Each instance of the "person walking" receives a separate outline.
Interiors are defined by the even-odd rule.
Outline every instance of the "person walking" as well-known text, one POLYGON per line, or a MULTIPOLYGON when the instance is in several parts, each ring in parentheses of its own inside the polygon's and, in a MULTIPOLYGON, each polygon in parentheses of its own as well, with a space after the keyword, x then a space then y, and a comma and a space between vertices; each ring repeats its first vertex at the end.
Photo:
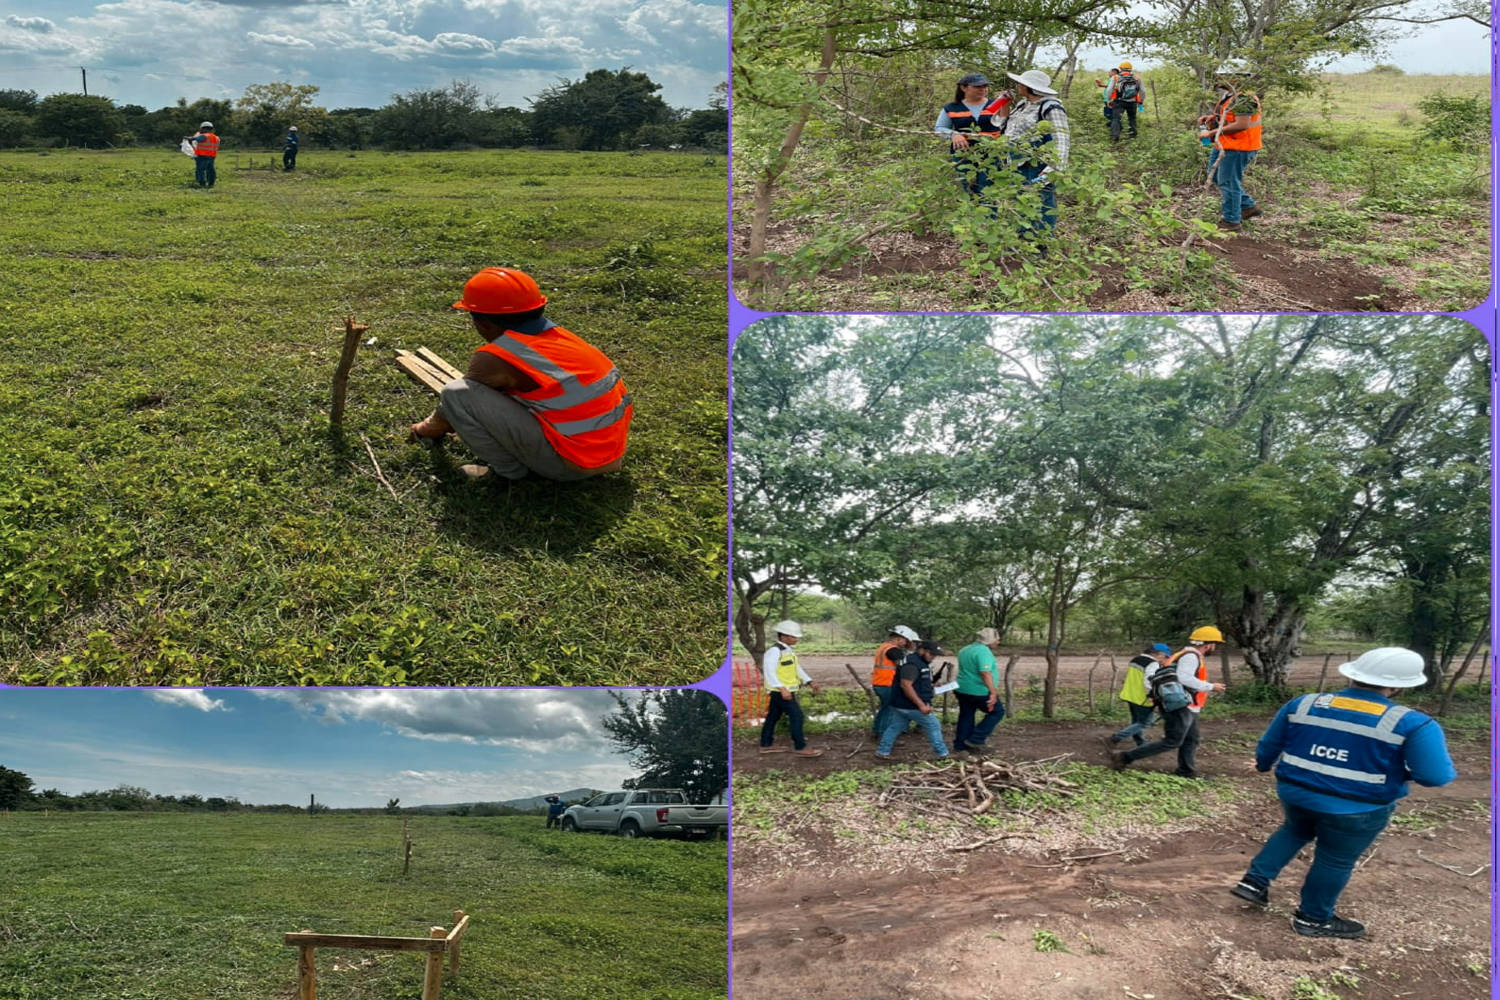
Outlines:
POLYGON ((1285 821, 1251 862, 1246 874, 1230 891, 1236 896, 1262 907, 1269 905, 1269 887, 1287 865, 1309 842, 1315 843, 1313 859, 1301 887, 1300 904, 1291 921, 1294 931, 1308 937, 1360 938, 1366 933, 1363 923, 1337 915, 1335 907, 1361 855, 1387 825, 1399 800, 1408 794, 1408 779, 1430 788, 1450 784, 1457 776, 1440 724, 1426 714, 1391 700, 1399 693, 1427 682, 1421 655, 1400 647, 1385 647, 1369 651, 1338 669, 1353 683, 1342 692, 1305 694, 1283 705, 1258 743, 1254 767, 1263 773, 1274 769, 1285 821))
POLYGON ((299 138, 297 125, 289 126, 288 134, 284 142, 283 163, 284 171, 290 172, 295 169, 295 164, 298 151, 299 138))
POLYGON ((1224 691, 1224 685, 1208 682, 1206 657, 1224 640, 1218 627, 1204 626, 1193 631, 1186 646, 1146 675, 1157 711, 1163 716, 1164 738, 1126 751, 1113 751, 1111 755, 1113 768, 1121 771, 1136 761, 1175 749, 1178 753, 1177 777, 1199 778, 1195 758, 1200 741, 1199 715, 1209 693, 1224 691))
POLYGON ((925 641, 918 644, 915 651, 908 654, 898 671, 896 688, 891 701, 892 717, 881 736, 875 755, 878 760, 888 762, 893 760, 891 753, 896 738, 909 722, 915 722, 927 736, 938 759, 946 759, 949 754, 942 732, 940 720, 933 714, 934 684, 930 665, 933 658, 943 652, 934 642, 925 641))
POLYGON ((895 625, 888 631, 888 639, 878 647, 874 655, 874 664, 871 677, 871 687, 878 700, 878 706, 872 722, 872 735, 878 739, 890 717, 890 703, 897 670, 908 652, 914 649, 919 637, 914 631, 904 625, 895 625))
POLYGON ((1166 644, 1156 643, 1131 659, 1127 665, 1127 670, 1119 696, 1126 704, 1130 714, 1131 723, 1108 737, 1108 741, 1112 746, 1127 738, 1133 739, 1135 746, 1140 747, 1146 742, 1142 733, 1154 723, 1154 706, 1146 684, 1146 671, 1153 670, 1166 662, 1171 650, 1166 644))
POLYGON ((969 195, 978 198, 991 183, 990 171, 993 167, 993 152, 986 141, 998 137, 1010 104, 1010 95, 1004 92, 992 99, 990 95, 990 81, 981 73, 969 73, 959 79, 952 101, 942 107, 933 130, 949 140, 951 157, 956 169, 960 186, 969 195))
POLYGON ((1103 114, 1106 124, 1111 125, 1113 118, 1113 110, 1111 102, 1111 95, 1116 80, 1121 70, 1117 67, 1108 70, 1108 81, 1095 78, 1094 82, 1096 87, 1102 88, 1103 106, 1103 114))
POLYGON ((566 807, 558 795, 546 796, 545 800, 548 805, 547 811, 546 828, 561 827, 561 817, 566 807))
POLYGON ((1041 212, 1037 222, 1024 221, 1020 228, 1022 234, 1055 229, 1057 221, 1054 182, 1056 173, 1066 168, 1069 156, 1070 134, 1067 113, 1051 85, 1050 76, 1034 68, 1021 75, 1007 74, 1017 85, 1018 103, 1014 104, 1002 126, 1002 132, 1008 141, 1013 164, 1022 176, 1026 191, 1035 190, 1041 198, 1041 212))
POLYGON ((1113 78, 1110 89, 1106 93, 1106 100, 1113 110, 1110 119, 1110 135, 1112 144, 1119 141, 1122 129, 1122 114, 1129 123, 1129 138, 1137 139, 1137 114, 1144 101, 1144 87, 1141 80, 1133 74, 1133 63, 1123 60, 1119 65, 1119 73, 1113 78))
POLYGON ((804 717, 797 694, 804 683, 815 693, 821 689, 801 667, 795 649, 803 634, 800 624, 793 620, 784 620, 773 626, 778 640, 765 651, 762 660, 763 683, 769 693, 769 707, 760 733, 759 752, 763 754, 787 752, 785 748, 774 746, 776 728, 783 715, 787 718, 795 753, 798 757, 819 757, 824 751, 808 748, 803 731, 804 717))
POLYGON ((995 727, 1005 717, 1006 709, 1000 698, 998 683, 998 665, 993 651, 1000 644, 1000 635, 994 628, 986 627, 977 632, 976 641, 958 650, 957 692, 958 710, 953 746, 954 752, 981 752, 995 727), (976 723, 975 713, 983 713, 976 723))
POLYGON ((213 122, 203 121, 197 132, 187 140, 193 145, 195 157, 195 182, 201 187, 212 188, 216 180, 216 171, 215 166, 220 144, 220 137, 215 133, 213 122))
POLYGON ((460 467, 472 479, 519 480, 530 474, 553 481, 577 481, 621 468, 634 411, 631 396, 613 363, 603 352, 543 316, 548 301, 530 276, 516 269, 488 267, 471 277, 453 308, 469 312, 473 326, 484 342, 473 354, 465 374, 443 386, 436 412, 410 427, 409 441, 435 447, 448 432, 455 432, 483 462, 460 467))
POLYGON ((1221 95, 1212 114, 1200 119, 1199 139, 1209 139, 1213 149, 1210 156, 1210 177, 1218 187, 1221 199, 1221 217, 1219 228, 1239 232, 1244 220, 1261 214, 1261 210, 1243 187, 1243 176, 1262 146, 1262 104, 1260 98, 1248 88, 1250 75, 1242 63, 1236 61, 1227 64, 1218 71, 1217 78, 1221 95))

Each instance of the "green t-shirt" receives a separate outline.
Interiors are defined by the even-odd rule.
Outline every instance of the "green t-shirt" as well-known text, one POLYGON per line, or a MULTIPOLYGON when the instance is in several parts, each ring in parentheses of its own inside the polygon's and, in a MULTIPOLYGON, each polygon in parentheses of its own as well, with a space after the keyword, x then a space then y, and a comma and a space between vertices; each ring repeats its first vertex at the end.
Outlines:
POLYGON ((982 674, 987 672, 995 682, 997 691, 999 690, 997 661, 988 647, 981 643, 975 642, 961 649, 958 654, 957 691, 962 694, 988 696, 990 692, 984 681, 982 674))

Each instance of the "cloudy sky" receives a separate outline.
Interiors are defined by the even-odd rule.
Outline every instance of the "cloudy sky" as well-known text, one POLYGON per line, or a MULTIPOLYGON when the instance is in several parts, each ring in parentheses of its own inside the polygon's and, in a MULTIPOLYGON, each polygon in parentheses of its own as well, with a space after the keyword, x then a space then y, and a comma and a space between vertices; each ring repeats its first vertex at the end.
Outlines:
POLYGON ((394 94, 467 80, 505 105, 527 108, 526 99, 563 79, 580 79, 589 69, 630 67, 662 85, 661 97, 673 107, 704 108, 715 85, 727 78, 727 3, 706 0, 244 0, 0 0, 0 89, 29 89, 41 95, 82 91, 81 66, 88 70, 88 92, 155 110, 185 98, 237 99, 249 85, 272 82, 318 85, 316 103, 327 108, 384 106, 394 94))
POLYGON ((27 773, 37 789, 56 788, 70 794, 131 784, 158 794, 234 797, 255 804, 305 804, 310 794, 331 807, 384 806, 391 797, 405 805, 513 799, 583 787, 613 789, 634 772, 625 757, 615 755, 599 720, 615 706, 607 692, 591 690, 231 689, 35 689, 0 689, 0 765, 27 773))

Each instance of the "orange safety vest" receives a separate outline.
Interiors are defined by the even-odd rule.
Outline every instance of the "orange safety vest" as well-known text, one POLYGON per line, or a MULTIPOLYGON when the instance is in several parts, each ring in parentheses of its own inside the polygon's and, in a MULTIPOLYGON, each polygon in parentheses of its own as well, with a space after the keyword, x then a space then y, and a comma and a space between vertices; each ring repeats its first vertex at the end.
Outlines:
POLYGON ((216 157, 220 142, 220 137, 212 132, 199 132, 194 139, 194 145, 196 156, 216 157))
POLYGON ((509 330, 477 350, 494 354, 529 375, 539 386, 533 391, 509 393, 538 419, 545 435, 561 458, 582 470, 597 469, 615 462, 624 455, 633 408, 631 397, 615 366, 602 352, 565 329, 549 322, 536 336, 509 330))
POLYGON ((887 654, 891 649, 896 648, 896 643, 892 641, 887 641, 878 648, 874 655, 874 668, 872 672, 871 682, 872 686, 882 687, 893 686, 895 682, 896 668, 890 665, 887 654))
MULTIPOLYGON (((1208 679, 1208 670, 1205 657, 1201 651, 1194 647, 1185 647, 1170 656, 1160 669, 1175 669, 1176 661, 1187 652, 1193 652, 1197 655, 1199 664, 1198 668, 1195 672, 1196 679, 1206 683, 1208 679)), ((1208 691, 1186 691, 1190 699, 1190 707, 1200 709, 1206 704, 1208 691)))
POLYGON ((1261 104, 1260 99, 1255 94, 1231 94, 1220 102, 1216 108, 1215 113, 1224 125, 1236 121, 1236 115, 1229 109, 1229 105, 1240 96, 1248 96, 1255 102, 1256 110, 1250 119, 1255 123, 1250 128, 1234 133, 1225 133, 1221 130, 1218 135, 1218 142, 1221 148, 1245 151, 1254 151, 1262 149, 1261 104))

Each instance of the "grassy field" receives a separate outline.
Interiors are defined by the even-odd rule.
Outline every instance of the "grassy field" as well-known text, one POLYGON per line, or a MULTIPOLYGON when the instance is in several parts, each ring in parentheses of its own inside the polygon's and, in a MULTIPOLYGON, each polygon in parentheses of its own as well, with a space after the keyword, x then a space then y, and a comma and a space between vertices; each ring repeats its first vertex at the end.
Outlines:
POLYGON ((160 151, 0 153, 0 614, 0 682, 141 684, 665 684, 697 681, 716 669, 724 654, 726 422, 725 161, 723 157, 494 151, 435 154, 308 154, 291 175, 227 152, 213 190, 195 188, 188 158, 160 151), (430 412, 434 399, 393 365, 393 349, 427 345, 461 367, 476 341, 466 315, 449 309, 472 272, 497 263, 527 269, 550 297, 549 316, 609 353, 631 389, 637 408, 625 470, 577 485, 527 481, 500 488, 466 481, 456 466, 474 459, 457 443, 436 456, 404 442, 407 425, 430 412), (326 417, 345 314, 372 325, 354 369, 342 435, 326 417), (396 496, 377 480, 365 439, 396 496))
POLYGON ((1357 122, 1367 128, 1408 133, 1411 128, 1420 126, 1423 117, 1416 104, 1424 98, 1439 94, 1451 97, 1487 97, 1490 91, 1489 76, 1477 74, 1398 74, 1365 72, 1356 74, 1324 74, 1322 92, 1291 99, 1288 103, 1290 110, 1304 114, 1323 116, 1336 121, 1357 122))
MULTIPOLYGON (((632 841, 543 830, 541 819, 411 818, 414 851, 410 874, 401 876, 401 824, 397 817, 0 813, 6 860, 0 874, 0 1000, 190 1000, 296 996, 297 952, 281 943, 288 931, 425 937, 431 926, 451 927, 453 909, 470 913, 460 979, 444 983, 444 998, 574 1000, 578 997, 698 1000, 727 996, 727 845, 721 842, 632 841)), ((421 990, 423 959, 416 953, 318 949, 318 997, 328 999, 415 997, 421 990)))

